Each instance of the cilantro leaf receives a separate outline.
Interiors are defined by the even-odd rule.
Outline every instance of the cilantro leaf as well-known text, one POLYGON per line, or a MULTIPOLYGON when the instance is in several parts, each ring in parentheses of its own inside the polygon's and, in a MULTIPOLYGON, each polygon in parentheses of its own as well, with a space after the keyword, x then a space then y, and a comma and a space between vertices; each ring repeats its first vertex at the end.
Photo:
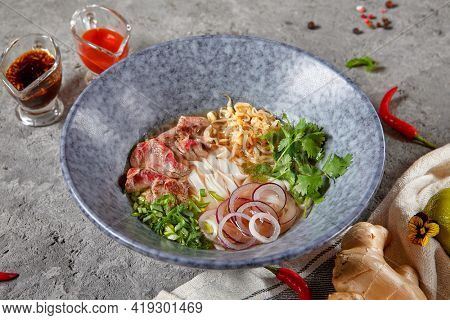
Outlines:
POLYGON ((352 158, 353 158, 351 154, 348 154, 342 158, 334 154, 329 156, 322 168, 322 171, 328 176, 334 179, 338 178, 338 177, 343 175, 352 162, 352 158))
POLYGON ((304 118, 301 118, 297 124, 294 129, 295 133, 297 139, 301 138, 304 134, 306 130, 308 124, 304 118))
POLYGON ((290 186, 292 186, 294 185, 296 180, 296 176, 294 172, 285 168, 283 171, 276 172, 271 176, 274 177, 276 179, 280 180, 284 180, 288 182, 290 186))
POLYGON ((292 124, 289 120, 286 114, 283 114, 280 121, 281 125, 280 129, 271 131, 259 138, 267 142, 273 154, 274 164, 263 164, 251 165, 244 171, 259 181, 267 181, 268 178, 272 178, 287 181, 290 187, 290 193, 298 204, 304 204, 308 209, 314 204, 322 202, 326 192, 330 185, 330 179, 335 179, 345 173, 352 160, 351 154, 342 158, 336 155, 330 156, 321 169, 316 164, 324 157, 325 153, 324 147, 326 140, 326 135, 322 128, 317 125, 304 119, 300 119, 296 124, 292 124))
POLYGON ((273 168, 273 172, 275 172, 289 170, 292 164, 292 159, 289 153, 285 153, 281 155, 276 162, 273 168))
POLYGON ((310 176, 306 175, 298 175, 296 183, 294 187, 301 195, 305 196, 312 193, 316 192, 322 184, 323 183, 321 174, 317 174, 319 175, 314 175, 310 176))
POLYGON ((277 147, 278 152, 280 152, 284 150, 284 149, 288 147, 291 142, 291 139, 288 137, 284 137, 286 138, 281 139, 278 145, 278 149, 277 147))
POLYGON ((325 135, 323 132, 319 131, 320 132, 315 132, 307 135, 301 139, 302 146, 303 148, 306 152, 309 158, 316 159, 322 150, 323 143, 325 142, 325 135))

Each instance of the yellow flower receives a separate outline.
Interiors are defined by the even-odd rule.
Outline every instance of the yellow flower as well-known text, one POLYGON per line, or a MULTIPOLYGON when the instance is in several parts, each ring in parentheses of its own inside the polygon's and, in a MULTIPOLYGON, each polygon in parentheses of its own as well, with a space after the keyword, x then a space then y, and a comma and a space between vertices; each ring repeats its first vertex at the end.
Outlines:
POLYGON ((439 232, 439 225, 432 220, 428 218, 427 214, 420 212, 410 218, 408 225, 408 239, 411 243, 419 245, 423 247, 427 245, 430 238, 435 237, 439 232))

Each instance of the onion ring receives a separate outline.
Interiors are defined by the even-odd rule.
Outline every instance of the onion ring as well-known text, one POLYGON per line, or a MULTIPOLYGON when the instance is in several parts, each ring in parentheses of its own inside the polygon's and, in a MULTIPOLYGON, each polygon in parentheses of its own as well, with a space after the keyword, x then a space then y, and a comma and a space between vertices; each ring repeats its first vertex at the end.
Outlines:
POLYGON ((285 224, 290 222, 291 220, 296 218, 298 214, 298 209, 294 199, 290 194, 288 194, 286 203, 285 207, 281 213, 280 211, 280 216, 279 221, 281 225, 285 224))
POLYGON ((282 234, 287 231, 293 226, 297 219, 297 217, 292 218, 290 221, 289 221, 285 223, 280 225, 280 234, 282 234))
MULTIPOLYGON (((250 234, 246 234, 239 228, 238 228, 234 219, 235 217, 232 218, 230 222, 225 224, 223 228, 223 232, 228 238, 236 243, 240 244, 248 242, 248 238, 252 236, 250 234)), ((216 212, 216 217, 217 223, 220 223, 223 219, 228 213, 228 200, 225 200, 217 207, 216 212)))
POLYGON ((225 225, 226 222, 230 219, 234 217, 240 217, 251 221, 250 217, 242 213, 234 212, 230 213, 223 217, 219 224, 218 231, 218 236, 219 238, 225 246, 231 249, 238 250, 242 250, 248 248, 253 245, 256 241, 256 239, 255 238, 251 238, 248 242, 244 243, 240 243, 238 244, 230 242, 224 234, 224 230, 223 229, 225 225))
MULTIPOLYGON (((262 243, 268 243, 272 242, 276 240, 280 234, 280 225, 276 219, 274 217, 267 213, 261 212, 256 212, 252 217, 249 222, 249 229, 254 238, 262 243), (264 219, 269 220, 272 224, 274 228, 274 230, 272 236, 268 238, 260 234, 256 229, 256 220, 259 219, 264 219)), ((220 231, 220 226, 219 229, 220 231)))
MULTIPOLYGON (((237 212, 243 213, 248 215, 251 217, 255 211, 251 210, 251 215, 244 211, 246 210, 253 207, 258 208, 256 209, 260 210, 255 212, 264 212, 268 213, 278 220, 278 215, 273 208, 266 204, 266 203, 259 201, 249 201, 249 202, 242 204, 237 210, 237 212)), ((242 218, 238 217, 235 220, 237 227, 242 230, 245 234, 251 234, 249 229, 243 223, 242 218)))
POLYGON ((223 218, 227 213, 227 211, 229 200, 224 200, 216 209, 216 217, 217 223, 220 223, 223 218))
POLYGON ((266 183, 261 185, 255 189, 252 196, 253 200, 257 201, 261 201, 265 203, 270 203, 273 209, 278 212, 284 208, 286 204, 287 200, 286 191, 279 185, 275 183, 266 183))
POLYGON ((236 206, 236 202, 238 198, 247 199, 252 199, 252 196, 254 192, 260 185, 259 183, 248 183, 241 186, 232 192, 231 197, 230 195, 228 207, 230 212, 235 212, 237 208, 234 206, 236 206))

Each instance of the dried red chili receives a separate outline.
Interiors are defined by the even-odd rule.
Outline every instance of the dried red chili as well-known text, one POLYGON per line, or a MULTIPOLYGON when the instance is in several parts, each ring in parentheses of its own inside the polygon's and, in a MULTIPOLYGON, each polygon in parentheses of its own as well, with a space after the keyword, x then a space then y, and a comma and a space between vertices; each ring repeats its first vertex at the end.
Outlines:
POLYGON ((382 120, 389 126, 404 136, 409 140, 414 140, 419 142, 428 147, 434 149, 438 147, 424 138, 420 135, 415 127, 404 121, 398 118, 390 112, 390 104, 393 96, 397 90, 397 87, 394 87, 388 91, 383 98, 380 104, 379 110, 379 114, 382 120))
POLYGON ((287 268, 283 268, 272 266, 264 267, 276 275, 277 279, 284 283, 294 291, 298 294, 300 300, 311 300, 311 293, 306 281, 297 273, 293 270, 287 268))
POLYGON ((373 29, 375 28, 372 21, 371 20, 367 18, 368 19, 364 19, 365 24, 370 28, 373 29))
POLYGON ((5 281, 9 281, 14 279, 18 277, 20 275, 16 273, 12 273, 0 272, 0 282, 5 281))

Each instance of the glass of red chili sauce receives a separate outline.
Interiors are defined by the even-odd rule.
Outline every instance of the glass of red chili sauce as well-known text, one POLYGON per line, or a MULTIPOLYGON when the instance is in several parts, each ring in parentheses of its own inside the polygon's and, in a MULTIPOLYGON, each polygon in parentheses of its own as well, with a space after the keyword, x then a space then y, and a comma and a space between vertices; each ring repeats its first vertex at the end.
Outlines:
POLYGON ((6 48, 1 57, 0 64, 0 78, 10 94, 19 102, 16 108, 16 114, 23 124, 30 126, 45 126, 56 122, 63 114, 64 107, 57 95, 60 89, 62 80, 62 72, 61 57, 59 48, 54 40, 51 36, 42 34, 30 34, 15 40, 6 48))
POLYGON ((87 82, 105 70, 118 61, 124 58, 128 55, 131 26, 120 14, 113 10, 99 5, 88 5, 73 14, 70 24, 71 30, 80 58, 85 65, 93 74, 88 74, 86 78, 87 82))

